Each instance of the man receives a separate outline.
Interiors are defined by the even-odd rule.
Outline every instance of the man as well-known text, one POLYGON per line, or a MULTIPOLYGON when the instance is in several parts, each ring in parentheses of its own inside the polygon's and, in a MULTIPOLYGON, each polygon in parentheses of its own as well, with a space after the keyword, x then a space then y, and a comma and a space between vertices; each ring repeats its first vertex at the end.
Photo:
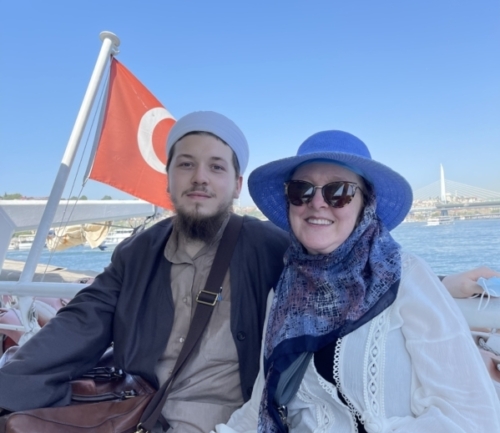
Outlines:
MULTIPOLYGON (((92 368, 113 341, 116 366, 130 373, 140 375, 157 387, 169 377, 188 331, 197 293, 203 288, 222 234, 231 213, 232 200, 239 196, 248 159, 248 147, 244 135, 231 120, 215 112, 195 112, 182 117, 173 127, 167 140, 169 190, 177 215, 173 218, 165 220, 121 243, 114 252, 111 263, 90 286, 83 290, 36 335, 21 348, 11 362, 0 369, 0 407, 11 411, 68 404, 70 400, 69 381, 92 368)), ((162 413, 171 426, 170 432, 208 432, 218 423, 226 422, 233 411, 249 399, 259 366, 258 360, 268 292, 276 284, 282 269, 282 257, 288 245, 288 236, 269 223, 245 216, 228 272, 225 276, 221 295, 200 343, 175 383, 162 413)), ((453 282, 458 292, 467 280, 466 276, 453 282)))
MULTIPOLYGON (((14 359, 0 370, 0 407, 13 411, 41 407, 67 405, 70 400, 69 380, 78 377, 94 366, 113 341, 115 362, 120 369, 141 376, 157 387, 169 377, 188 331, 198 292, 203 288, 222 234, 230 215, 233 199, 238 198, 242 185, 242 175, 248 163, 248 145, 242 132, 231 120, 215 112, 194 112, 178 120, 170 132, 167 143, 169 190, 177 215, 121 243, 114 252, 111 263, 90 286, 83 290, 36 335, 19 350, 14 359)), ((249 399, 258 370, 258 360, 268 292, 278 280, 282 267, 282 257, 288 243, 287 235, 270 223, 245 216, 229 269, 224 279, 222 292, 200 344, 177 379, 163 411, 174 432, 208 432, 218 423, 227 421, 231 413, 249 399)))

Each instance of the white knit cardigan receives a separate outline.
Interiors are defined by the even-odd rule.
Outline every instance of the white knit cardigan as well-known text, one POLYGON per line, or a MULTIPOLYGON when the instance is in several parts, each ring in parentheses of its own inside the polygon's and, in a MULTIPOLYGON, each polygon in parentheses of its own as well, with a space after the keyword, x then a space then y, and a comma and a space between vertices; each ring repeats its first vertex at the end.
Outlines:
MULTIPOLYGON (((368 433, 463 433, 500 432, 500 402, 478 351, 473 342, 469 328, 462 314, 447 291, 425 262, 410 253, 402 253, 402 277, 397 299, 389 308, 360 328, 337 342, 332 369, 339 388, 326 381, 317 373, 312 359, 296 396, 288 406, 290 431, 299 433, 316 432, 352 433, 357 431, 354 417, 360 419, 368 433), (348 405, 341 402, 337 392, 342 393, 348 405)), ((233 414, 227 425, 217 425, 216 433, 256 432, 258 412, 264 383, 262 365, 251 400, 233 414)))

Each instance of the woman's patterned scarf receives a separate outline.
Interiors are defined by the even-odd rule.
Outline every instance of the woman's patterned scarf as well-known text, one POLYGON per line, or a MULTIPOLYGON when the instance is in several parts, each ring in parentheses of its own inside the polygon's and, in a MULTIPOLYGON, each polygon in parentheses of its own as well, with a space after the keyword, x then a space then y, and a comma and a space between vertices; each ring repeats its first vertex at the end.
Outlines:
POLYGON ((401 274, 400 247, 375 214, 376 204, 373 194, 364 208, 362 219, 346 241, 334 251, 325 255, 309 255, 293 234, 291 245, 284 256, 285 266, 275 292, 266 333, 264 352, 264 369, 266 376, 266 384, 261 402, 258 431, 264 433, 286 431, 281 422, 273 400, 280 375, 302 352, 315 352, 338 338, 346 335, 366 323, 392 304, 396 296, 401 274))

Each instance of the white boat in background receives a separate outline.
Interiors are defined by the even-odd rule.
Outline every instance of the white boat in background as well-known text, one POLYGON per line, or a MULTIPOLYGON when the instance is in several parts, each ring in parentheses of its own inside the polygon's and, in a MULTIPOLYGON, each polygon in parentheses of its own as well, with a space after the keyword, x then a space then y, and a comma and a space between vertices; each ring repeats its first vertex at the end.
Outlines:
POLYGON ((17 242, 18 250, 30 250, 33 244, 35 237, 34 235, 19 235, 17 238, 17 242))
POLYGON ((452 217, 448 216, 443 216, 439 217, 428 218, 426 226, 432 226, 445 225, 452 224, 454 223, 454 219, 452 217))
POLYGON ((132 235, 135 229, 129 228, 117 228, 109 233, 105 240, 101 246, 107 248, 111 247, 113 248, 117 246, 121 242, 132 235))

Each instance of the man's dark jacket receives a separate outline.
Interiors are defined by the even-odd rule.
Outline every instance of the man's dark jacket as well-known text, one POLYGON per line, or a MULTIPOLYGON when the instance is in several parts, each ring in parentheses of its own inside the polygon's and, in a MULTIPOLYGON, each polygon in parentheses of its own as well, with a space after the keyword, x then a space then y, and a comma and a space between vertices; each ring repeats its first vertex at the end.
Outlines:
MULTIPOLYGON (((174 307, 170 284, 170 264, 164 256, 164 248, 172 230, 172 219, 167 219, 124 241, 116 248, 110 264, 89 287, 84 289, 43 328, 19 350, 11 362, 0 369, 0 407, 13 411, 41 407, 67 405, 70 400, 70 380, 77 378, 94 366, 113 341, 116 366, 130 373, 140 375, 158 388, 155 367, 166 346, 173 323, 174 307)), ((243 224, 230 265, 231 307, 231 330, 238 353, 242 391, 245 401, 250 398, 253 383, 258 373, 260 348, 268 291, 276 285, 283 267, 283 255, 288 245, 288 235, 270 223, 244 216, 243 224)))

